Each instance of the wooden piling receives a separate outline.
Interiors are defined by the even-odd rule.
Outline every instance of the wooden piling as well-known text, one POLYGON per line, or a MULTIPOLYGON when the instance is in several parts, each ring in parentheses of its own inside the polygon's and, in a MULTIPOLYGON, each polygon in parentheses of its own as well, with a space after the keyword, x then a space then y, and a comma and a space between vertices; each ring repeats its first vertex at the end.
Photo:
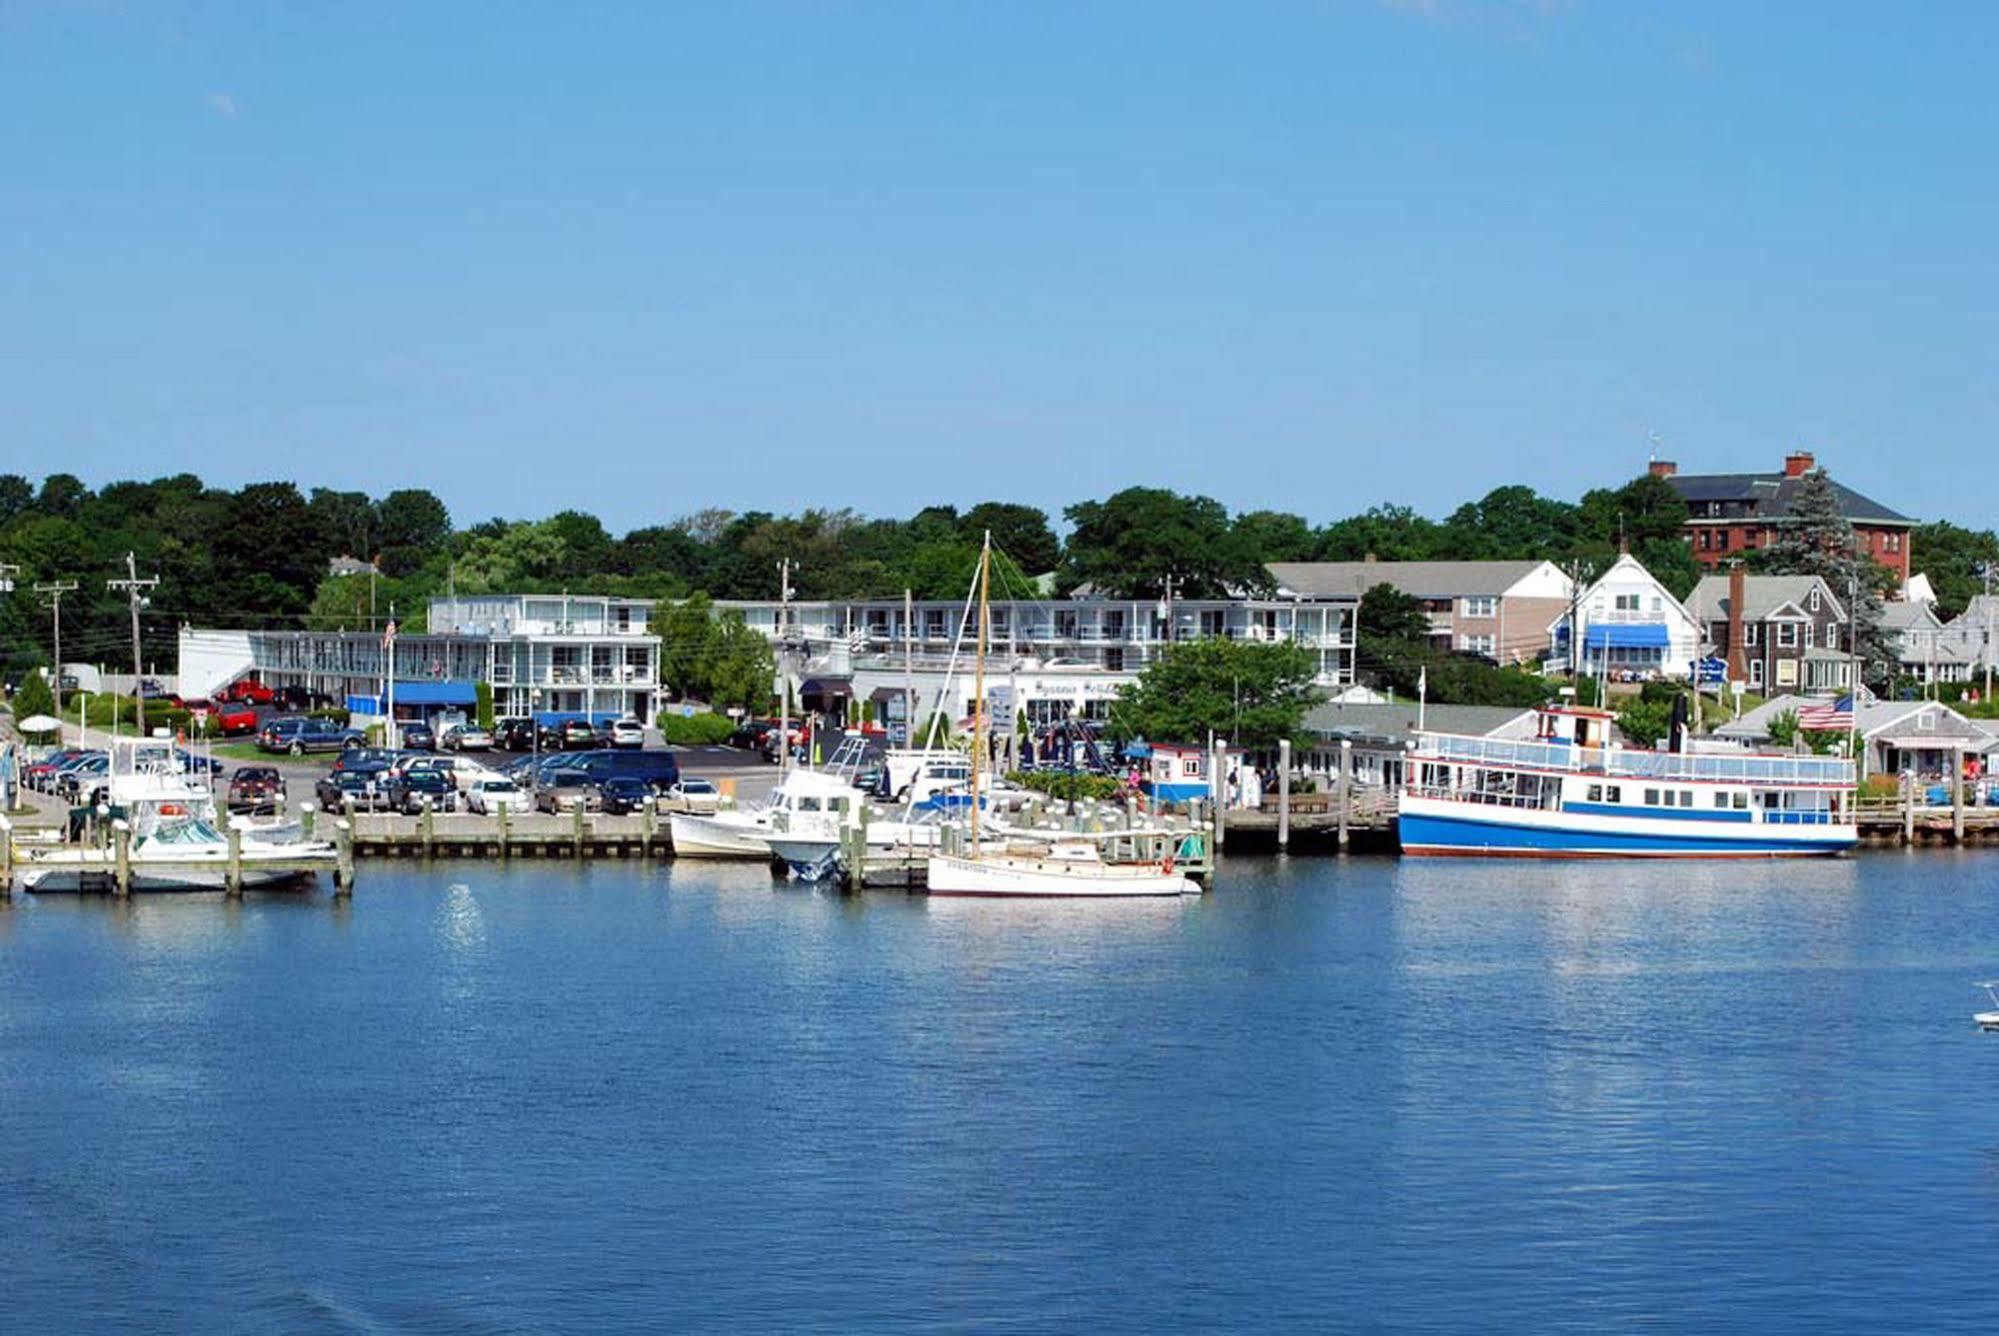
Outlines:
POLYGON ((1223 744, 1218 740, 1211 745, 1209 762, 1210 776, 1210 793, 1213 806, 1213 821, 1214 843, 1218 850, 1223 845, 1225 838, 1226 778, 1223 772, 1223 744))
POLYGON ((1278 778, 1278 825, 1277 842, 1280 849, 1288 848, 1290 829, 1291 806, 1290 797, 1292 744, 1287 737, 1279 741, 1278 778))
POLYGON ((1914 841, 1915 819, 1915 775, 1913 770, 1904 769, 1901 774, 1902 816, 1903 820, 1901 841, 1904 846, 1912 845, 1914 841))
POLYGON ((505 802, 497 802, 495 814, 498 828, 499 851, 501 858, 505 860, 511 857, 512 850, 510 836, 510 809, 505 802))
POLYGON ((1342 739, 1339 748, 1338 772, 1336 782, 1337 829, 1337 847, 1344 853, 1349 846, 1350 834, 1352 779, 1352 744, 1350 739, 1342 739))
POLYGON ((585 855, 585 804, 580 797, 573 807, 573 856, 580 860, 585 855))
POLYGON ((227 845, 225 883, 226 893, 233 898, 242 895, 242 830, 232 824, 227 831, 227 845))
POLYGON ((131 830, 129 823, 121 818, 113 822, 112 833, 114 848, 114 893, 121 897, 129 895, 131 890, 130 846, 131 830))
POLYGON ((11 821, 5 814, 0 814, 0 900, 11 899, 13 888, 13 826, 11 821))
POLYGON ((334 876, 334 893, 337 898, 351 895, 354 876, 353 826, 351 820, 340 817, 335 824, 336 865, 334 876))
POLYGON ((303 839, 308 841, 313 840, 316 821, 317 804, 311 800, 306 800, 300 807, 301 834, 303 839))
POLYGON ((642 833, 642 858, 650 859, 654 852, 656 799, 649 796, 642 804, 640 809, 642 833))
POLYGON ((1953 768, 1949 778, 1952 813, 1952 844, 1961 846, 1964 842, 1965 826, 1965 806, 1964 802, 1965 786, 1963 778, 1963 750, 1961 744, 1953 753, 1953 768))

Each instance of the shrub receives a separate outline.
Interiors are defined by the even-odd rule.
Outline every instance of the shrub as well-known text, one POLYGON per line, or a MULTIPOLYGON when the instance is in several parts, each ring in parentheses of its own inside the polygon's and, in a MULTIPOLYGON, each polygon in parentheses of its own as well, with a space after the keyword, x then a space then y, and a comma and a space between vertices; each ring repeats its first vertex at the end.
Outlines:
POLYGON ((699 713, 689 716, 673 713, 660 715, 656 722, 668 744, 687 746, 701 746, 716 745, 726 740, 734 731, 735 725, 728 716, 711 713, 699 713))
POLYGON ((326 719, 343 728, 348 726, 350 722, 350 713, 346 708, 332 707, 310 710, 310 717, 326 719))
POLYGON ((1032 790, 1062 800, 1113 800, 1121 797, 1125 790, 1124 782, 1115 776, 1051 770, 1014 771, 1008 775, 1008 779, 1032 790))

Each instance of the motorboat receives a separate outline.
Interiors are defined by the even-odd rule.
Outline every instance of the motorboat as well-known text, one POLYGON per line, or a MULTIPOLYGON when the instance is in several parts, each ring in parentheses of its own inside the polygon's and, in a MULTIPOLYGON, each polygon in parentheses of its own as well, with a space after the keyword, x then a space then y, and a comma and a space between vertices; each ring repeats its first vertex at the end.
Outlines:
MULTIPOLYGON (((103 817, 123 824, 129 837, 127 864, 133 890, 220 890, 228 886, 231 857, 229 829, 235 832, 240 885, 247 888, 276 885, 337 869, 337 850, 331 842, 304 840, 294 823, 257 824, 238 817, 224 824, 211 791, 195 780, 173 743, 166 739, 114 738, 111 743, 103 817)), ((87 890, 115 884, 118 858, 105 822, 99 821, 99 840, 40 844, 24 841, 16 843, 16 875, 23 888, 38 892, 87 890)))
POLYGON ((1981 982, 1978 986, 1986 991, 1993 1004, 1993 1010, 1974 1013, 1973 1019, 1981 1031, 1990 1032, 1999 1032, 1999 981, 1981 982))

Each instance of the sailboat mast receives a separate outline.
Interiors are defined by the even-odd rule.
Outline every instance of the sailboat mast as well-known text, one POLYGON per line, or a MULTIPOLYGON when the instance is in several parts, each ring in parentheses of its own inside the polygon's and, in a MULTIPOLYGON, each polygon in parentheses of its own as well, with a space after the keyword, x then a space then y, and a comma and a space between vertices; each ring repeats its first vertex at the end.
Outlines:
POLYGON ((979 789, 986 731, 986 707, 985 666, 989 629, 990 532, 986 531, 982 545, 979 575, 979 617, 975 671, 974 734, 972 747, 970 828, 972 853, 976 853, 980 837, 979 789))

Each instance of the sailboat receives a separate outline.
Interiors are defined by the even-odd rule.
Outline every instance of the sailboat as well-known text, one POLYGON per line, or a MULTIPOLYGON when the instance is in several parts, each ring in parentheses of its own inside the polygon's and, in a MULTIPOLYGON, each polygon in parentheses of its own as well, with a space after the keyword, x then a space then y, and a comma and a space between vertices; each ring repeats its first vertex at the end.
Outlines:
POLYGON ((1199 894, 1200 886, 1175 870, 1170 856, 1157 863, 1122 864, 1106 863, 1096 842, 1087 839, 1055 837, 1042 854, 988 853, 981 846, 981 786, 988 735, 985 665, 990 629, 990 586, 991 540, 989 531, 982 542, 978 583, 979 610, 971 755, 968 852, 960 855, 937 853, 927 859, 927 886, 931 895, 1010 897, 1118 897, 1199 894))

